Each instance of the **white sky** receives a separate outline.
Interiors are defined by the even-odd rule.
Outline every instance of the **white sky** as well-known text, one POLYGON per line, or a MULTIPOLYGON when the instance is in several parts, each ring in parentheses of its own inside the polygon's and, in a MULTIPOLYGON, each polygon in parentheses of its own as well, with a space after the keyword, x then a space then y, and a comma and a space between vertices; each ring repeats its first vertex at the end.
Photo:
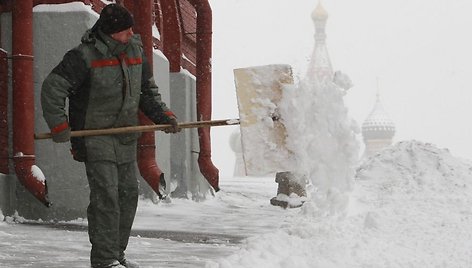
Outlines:
MULTIPOLYGON (((348 75, 355 85, 344 99, 351 115, 361 125, 374 106, 378 77, 383 106, 395 123, 397 130, 395 141, 414 139, 435 144, 443 148, 449 148, 454 155, 472 159, 472 125, 469 121, 469 116, 472 112, 472 96, 469 80, 472 76, 472 39, 469 34, 472 23, 472 1, 468 0, 356 0, 324 0, 322 4, 329 14, 326 30, 327 34, 327 44, 334 70, 340 70, 348 75)), ((319 1, 313 0, 210 0, 213 12, 213 119, 238 118, 237 104, 232 72, 234 68, 280 63, 292 64, 296 73, 304 74, 314 43, 314 27, 310 16, 319 1)), ((212 128, 213 160, 223 176, 233 174, 234 155, 229 146, 229 136, 235 127, 212 128)))

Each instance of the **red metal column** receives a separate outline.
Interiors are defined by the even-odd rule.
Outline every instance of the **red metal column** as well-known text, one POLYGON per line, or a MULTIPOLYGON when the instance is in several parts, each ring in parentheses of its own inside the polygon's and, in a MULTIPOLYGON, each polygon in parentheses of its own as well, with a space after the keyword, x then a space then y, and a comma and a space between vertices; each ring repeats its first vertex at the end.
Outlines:
MULTIPOLYGON (((144 48, 144 52, 149 62, 151 69, 153 65, 153 54, 152 50, 153 46, 152 37, 152 31, 153 19, 152 15, 153 7, 153 0, 141 0, 137 1, 134 1, 134 7, 133 11, 135 23, 134 29, 139 35, 140 33, 144 48)), ((127 2, 124 3, 127 4, 127 2)))
MULTIPOLYGON (((150 186, 158 196, 160 196, 159 187, 161 180, 164 180, 164 175, 158 166, 156 160, 155 132, 144 132, 139 139, 137 152, 138 156, 138 166, 140 173, 143 178, 150 186)), ((142 0, 138 1, 131 6, 129 0, 124 3, 131 8, 133 8, 133 11, 135 22, 134 30, 141 36, 144 48, 144 52, 148 60, 151 71, 153 66, 153 56, 152 27, 153 23, 152 14, 153 0, 142 0)), ((141 111, 139 117, 140 125, 150 125, 154 123, 146 117, 141 111)))
POLYGON ((181 57, 182 31, 178 17, 178 6, 175 0, 161 0, 161 4, 163 20, 162 30, 161 34, 162 46, 162 51, 169 61, 170 67, 170 72, 180 72, 181 66, 181 57))
POLYGON ((39 200, 47 206, 51 206, 47 196, 47 186, 45 178, 41 171, 35 164, 34 135, 34 95, 33 72, 33 0, 16 0, 13 5, 12 16, 12 27, 13 31, 12 42, 12 75, 13 97, 13 154, 16 174, 21 183, 39 200))
MULTIPOLYGON (((136 23, 136 13, 135 15, 134 11, 135 7, 134 2, 133 0, 119 0, 114 2, 125 7, 134 15, 133 17, 136 23)), ((135 0, 138 2, 138 7, 140 3, 140 2, 144 0, 135 0)), ((136 28, 136 24, 135 24, 134 28, 133 26, 134 30, 136 28)))
POLYGON ((161 31, 162 21, 162 11, 161 4, 159 0, 154 0, 154 22, 159 30, 160 31, 161 31))
MULTIPOLYGON (((197 97, 197 116, 198 120, 211 120, 212 105, 211 90, 211 68, 212 46, 212 13, 210 5, 207 0, 188 0, 195 7, 197 14, 197 33, 196 37, 197 41, 196 79, 197 97)), ((198 160, 200 171, 214 189, 219 192, 219 172, 212 162, 211 155, 210 127, 198 128, 200 147, 200 151, 198 160)))

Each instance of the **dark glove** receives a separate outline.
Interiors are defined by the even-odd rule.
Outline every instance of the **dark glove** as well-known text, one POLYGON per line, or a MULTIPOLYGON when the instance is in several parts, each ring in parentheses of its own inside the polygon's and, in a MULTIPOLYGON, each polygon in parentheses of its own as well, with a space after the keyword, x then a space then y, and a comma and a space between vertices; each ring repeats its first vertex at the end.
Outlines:
POLYGON ((51 129, 52 139, 54 142, 58 143, 62 143, 70 141, 71 134, 71 130, 69 126, 67 121, 51 129))
POLYGON ((175 116, 171 115, 169 118, 168 124, 172 125, 171 126, 162 130, 166 133, 177 133, 181 131, 181 129, 178 125, 178 124, 177 120, 175 116))

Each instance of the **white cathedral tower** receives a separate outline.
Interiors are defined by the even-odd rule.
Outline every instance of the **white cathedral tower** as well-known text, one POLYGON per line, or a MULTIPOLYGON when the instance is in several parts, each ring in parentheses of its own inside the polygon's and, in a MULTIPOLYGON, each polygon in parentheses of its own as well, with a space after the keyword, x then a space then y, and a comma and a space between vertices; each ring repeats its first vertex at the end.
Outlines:
POLYGON ((314 23, 315 31, 315 43, 310 63, 309 64, 306 77, 311 80, 312 79, 319 81, 329 80, 330 82, 333 78, 333 70, 328 51, 326 43, 326 33, 325 29, 327 20, 328 18, 328 14, 321 4, 321 1, 319 1, 317 7, 312 11, 311 17, 314 23))
POLYGON ((395 125, 388 115, 385 111, 381 103, 379 91, 377 91, 377 95, 376 102, 373 109, 362 125, 362 133, 365 145, 364 157, 368 157, 391 145, 393 138, 395 134, 395 125))

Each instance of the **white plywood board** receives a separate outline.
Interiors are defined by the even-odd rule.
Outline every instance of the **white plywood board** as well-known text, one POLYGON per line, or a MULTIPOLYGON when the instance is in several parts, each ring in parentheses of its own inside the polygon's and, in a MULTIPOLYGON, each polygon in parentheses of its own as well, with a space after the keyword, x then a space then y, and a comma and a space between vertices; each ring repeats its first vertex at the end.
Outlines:
POLYGON ((278 112, 279 104, 282 98, 283 87, 288 84, 293 84, 292 68, 288 65, 267 65, 261 66, 235 69, 234 72, 240 119, 241 137, 246 174, 255 176, 284 171, 287 160, 291 155, 290 151, 286 147, 286 131, 283 122, 278 112))

